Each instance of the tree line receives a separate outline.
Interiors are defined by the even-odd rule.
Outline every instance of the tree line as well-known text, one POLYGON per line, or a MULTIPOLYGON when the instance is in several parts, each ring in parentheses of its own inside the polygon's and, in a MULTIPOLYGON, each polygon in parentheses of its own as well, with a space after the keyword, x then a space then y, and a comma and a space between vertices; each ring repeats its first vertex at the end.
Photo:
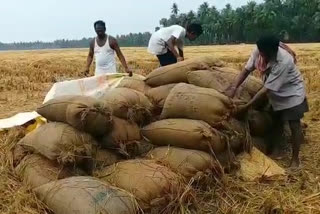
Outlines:
MULTIPOLYGON (((241 7, 233 8, 229 3, 222 10, 218 10, 215 6, 211 6, 206 2, 200 5, 196 12, 192 10, 186 13, 180 13, 177 3, 172 5, 170 18, 162 18, 159 22, 159 26, 155 27, 155 31, 160 29, 160 27, 166 27, 174 24, 178 24, 185 27, 189 23, 196 22, 202 24, 204 32, 199 39, 192 43, 186 42, 187 45, 202 45, 221 44, 244 43, 254 43, 260 35, 266 33, 272 33, 277 35, 283 40, 287 42, 320 42, 320 0, 266 0, 262 3, 258 4, 252 1, 241 7)), ((84 38, 80 40, 57 40, 53 42, 42 42, 12 43, 8 44, 0 43, 0 50, 34 49, 55 48, 85 48, 89 46, 89 43, 92 38, 84 38)), ((149 31, 144 33, 131 33, 127 35, 118 35, 117 37, 120 46, 127 47, 138 47, 147 46, 149 40, 152 34, 149 31)))
MULTIPOLYGON (((80 40, 66 40, 64 39, 60 40, 56 40, 53 42, 43 42, 39 41, 33 42, 25 42, 5 43, 1 43, 0 41, 0 50, 25 50, 46 49, 50 49, 73 48, 88 48, 90 43, 90 41, 94 38, 84 38, 80 40)), ((131 33, 127 35, 120 35, 116 36, 117 39, 121 47, 143 47, 148 45, 148 42, 151 36, 151 33, 147 32, 143 33, 131 33)))
POLYGON ((171 16, 160 20, 161 26, 168 26, 174 24, 179 24, 185 27, 188 23, 195 22, 201 23, 205 33, 194 43, 203 45, 208 44, 241 43, 254 43, 260 35, 267 33, 271 33, 277 35, 283 40, 287 42, 320 42, 320 0, 265 0, 264 3, 257 4, 256 2, 252 1, 241 7, 233 9, 229 3, 220 12, 215 6, 211 6, 206 2, 200 5, 196 12, 192 11, 185 13, 179 13, 178 4, 172 6, 171 16))

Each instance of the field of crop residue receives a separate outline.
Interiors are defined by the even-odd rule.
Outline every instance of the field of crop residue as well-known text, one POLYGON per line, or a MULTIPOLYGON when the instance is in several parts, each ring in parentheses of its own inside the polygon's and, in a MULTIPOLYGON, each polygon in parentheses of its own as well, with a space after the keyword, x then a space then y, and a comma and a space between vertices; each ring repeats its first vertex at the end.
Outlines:
MULTIPOLYGON (((257 182, 245 182, 233 175, 226 175, 220 182, 206 190, 197 192, 199 213, 314 213, 320 213, 320 148, 319 144, 320 134, 320 85, 319 81, 320 75, 320 44, 296 44, 291 46, 296 52, 298 56, 298 63, 305 80, 308 90, 308 98, 310 109, 304 120, 308 126, 306 133, 307 143, 302 146, 302 169, 298 171, 288 171, 288 176, 284 181, 267 182, 263 181, 257 182)), ((83 77, 83 72, 86 62, 87 50, 75 49, 71 50, 54 50, 32 51, 0 52, 0 119, 11 116, 19 112, 32 111, 43 101, 44 97, 52 85, 58 81, 83 77)), ((44 205, 23 185, 15 174, 8 156, 12 143, 21 137, 23 130, 16 129, 1 133, 0 144, 0 213, 46 213, 44 205)), ((248 58, 254 46, 250 45, 232 45, 228 46, 214 46, 188 47, 185 51, 186 58, 208 55, 224 61, 229 65, 240 70, 248 58)), ((148 54, 145 48, 123 48, 124 55, 133 71, 140 74, 147 74, 158 66, 156 58, 148 54)), ((277 161, 281 166, 286 167, 289 160, 277 161)))

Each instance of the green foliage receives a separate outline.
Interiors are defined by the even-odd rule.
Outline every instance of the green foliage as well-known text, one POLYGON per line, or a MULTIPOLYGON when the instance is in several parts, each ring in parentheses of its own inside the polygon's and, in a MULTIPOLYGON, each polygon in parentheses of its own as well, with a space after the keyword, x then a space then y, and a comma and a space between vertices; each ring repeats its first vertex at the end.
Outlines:
POLYGON ((187 13, 176 14, 174 19, 161 19, 160 24, 164 27, 174 24, 179 24, 185 27, 188 23, 195 22, 201 23, 204 29, 204 33, 199 39, 192 43, 187 42, 187 44, 200 45, 234 43, 254 43, 261 34, 268 33, 272 33, 279 36, 283 40, 289 42, 320 42, 320 0, 265 0, 265 2, 260 4, 252 1, 241 7, 233 9, 229 3, 219 12, 213 5, 212 7, 206 2, 200 5, 196 12, 191 11, 187 13))

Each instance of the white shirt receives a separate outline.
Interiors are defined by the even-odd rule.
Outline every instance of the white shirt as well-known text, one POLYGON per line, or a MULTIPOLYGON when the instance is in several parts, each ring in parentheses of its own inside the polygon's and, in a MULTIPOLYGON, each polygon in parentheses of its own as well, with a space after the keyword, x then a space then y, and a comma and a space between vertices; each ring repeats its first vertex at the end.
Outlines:
POLYGON ((110 47, 109 42, 109 35, 104 46, 100 47, 97 42, 97 39, 95 39, 94 53, 96 65, 95 74, 95 76, 101 75, 109 73, 116 73, 117 71, 116 66, 115 51, 110 47))
MULTIPOLYGON (((264 87, 269 89, 268 94, 269 99, 272 106, 275 111, 278 111, 291 108, 301 104, 305 100, 306 94, 305 86, 303 80, 302 76, 298 68, 294 62, 294 59, 290 53, 283 49, 279 47, 279 49, 276 62, 269 63, 263 77, 264 81, 264 87)), ((246 66, 246 70, 251 71, 255 70, 259 54, 258 48, 252 54, 246 66)))
POLYGON ((178 25, 171 25, 173 26, 163 28, 154 33, 153 34, 149 40, 148 51, 149 52, 154 55, 161 55, 167 53, 167 43, 169 39, 173 36, 177 39, 179 40, 177 44, 178 48, 182 50, 184 45, 183 42, 184 37, 185 39, 186 33, 186 29, 178 25))

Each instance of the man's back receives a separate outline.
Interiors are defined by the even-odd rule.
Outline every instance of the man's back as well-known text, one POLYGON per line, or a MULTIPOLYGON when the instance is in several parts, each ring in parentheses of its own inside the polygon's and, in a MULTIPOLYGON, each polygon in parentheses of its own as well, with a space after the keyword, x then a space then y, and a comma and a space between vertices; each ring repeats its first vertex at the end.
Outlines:
POLYGON ((306 95, 304 82, 301 74, 298 68, 295 63, 292 55, 285 50, 280 47, 277 56, 277 60, 269 69, 269 73, 267 70, 265 77, 265 87, 269 89, 269 97, 271 102, 276 110, 280 110, 292 107, 301 104, 304 100, 306 95))
MULTIPOLYGON (((153 34, 149 42, 148 49, 149 52, 155 55, 165 54, 167 51, 166 47, 166 43, 172 36, 179 40, 179 41, 183 41, 183 39, 186 35, 186 29, 178 25, 171 25, 173 26, 163 28, 154 33, 153 34)), ((180 44, 180 46, 183 46, 183 44, 180 44)))
POLYGON ((165 41, 167 41, 169 40, 171 36, 175 36, 178 39, 183 39, 183 38, 185 35, 185 29, 182 27, 178 25, 171 25, 173 26, 166 27, 161 29, 154 33, 154 36, 161 39, 165 41))

